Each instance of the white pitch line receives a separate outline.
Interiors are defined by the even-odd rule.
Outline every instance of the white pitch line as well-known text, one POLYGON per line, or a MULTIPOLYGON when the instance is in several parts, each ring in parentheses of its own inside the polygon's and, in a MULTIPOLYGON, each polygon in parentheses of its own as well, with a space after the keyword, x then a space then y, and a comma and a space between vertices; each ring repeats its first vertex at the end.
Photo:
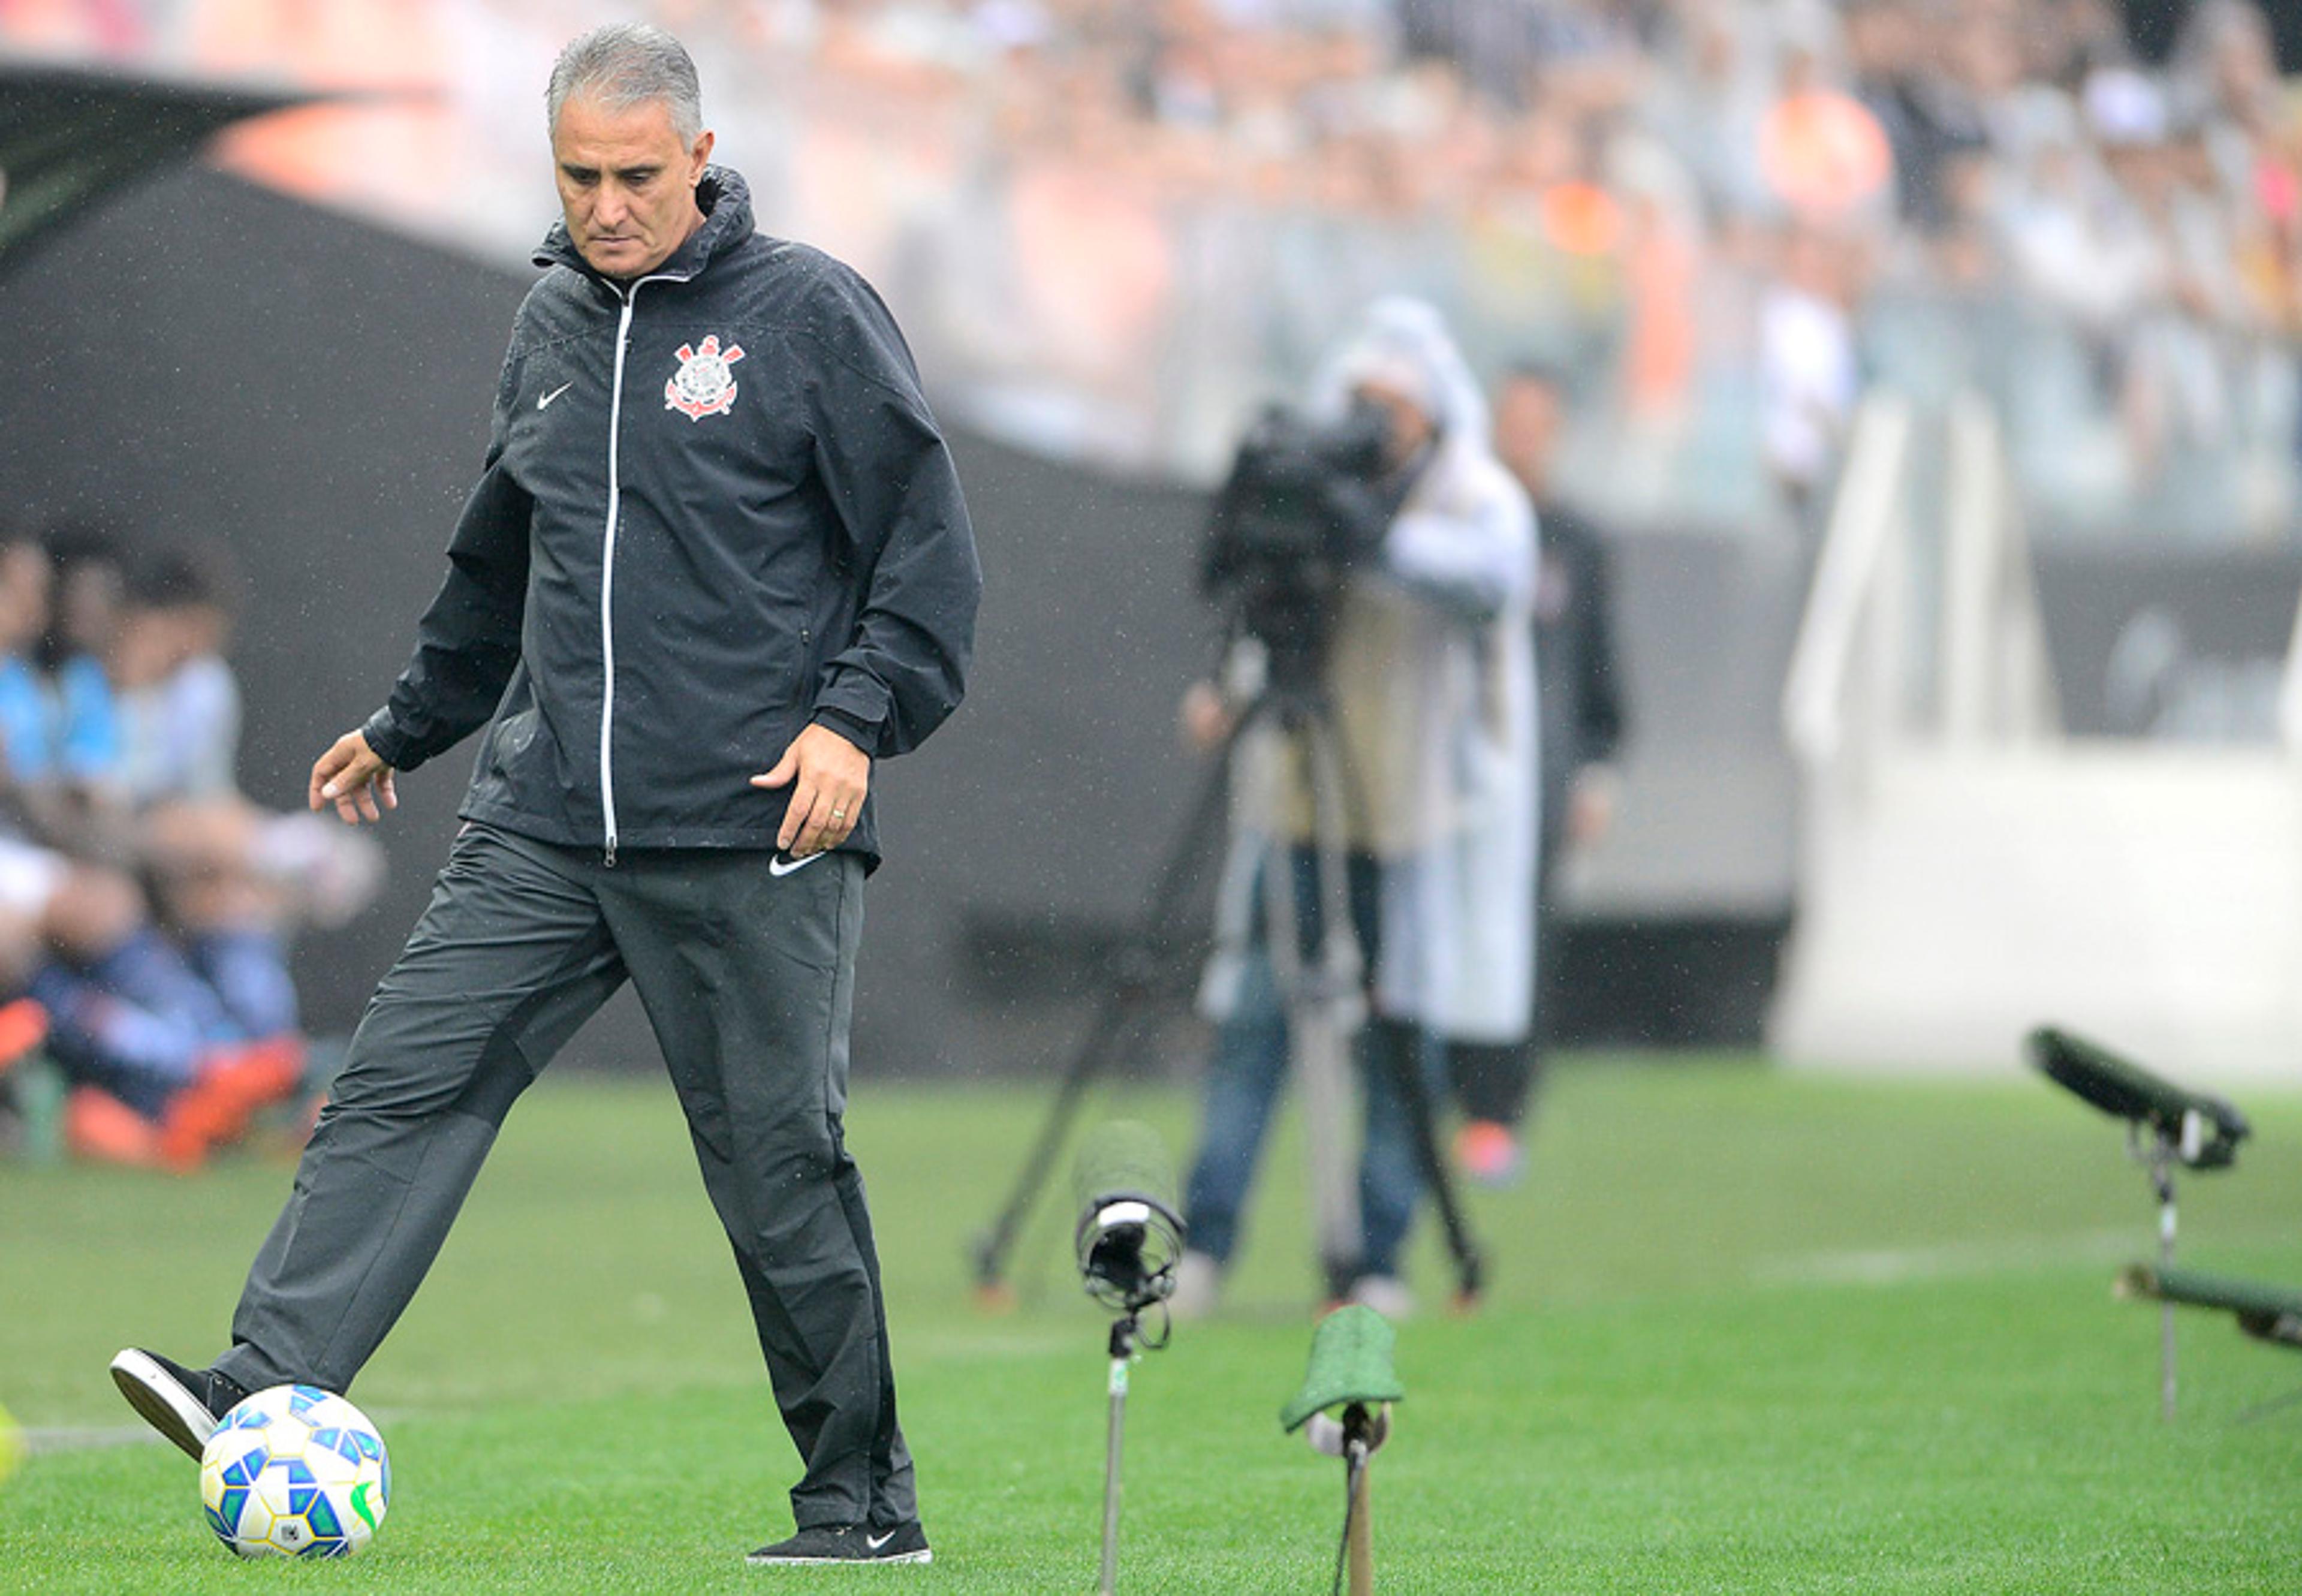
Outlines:
MULTIPOLYGON (((99 1449, 146 1444, 167 1444, 164 1438, 147 1424, 24 1426, 18 1430, 29 1454, 36 1455, 99 1449)), ((371 1415, 379 1425, 396 1421, 408 1413, 427 1410, 397 1408, 384 1411, 381 1416, 371 1415)))
POLYGON ((2132 1227, 1940 1244, 1904 1248, 1877 1248, 1820 1252, 1761 1260, 1753 1270, 1753 1279, 1763 1283, 1815 1283, 1885 1286, 1920 1281, 2004 1273, 2074 1263, 2121 1263, 2153 1255, 2156 1239, 2145 1227, 2132 1227))
POLYGON ((1046 1332, 1009 1332, 963 1331, 930 1332, 908 1338, 905 1344, 916 1356, 943 1357, 979 1357, 996 1359, 1031 1359, 1063 1354, 1079 1345, 1079 1337, 1046 1332))
POLYGON ((83 1450, 162 1442, 164 1438, 146 1424, 110 1426, 25 1427, 21 1432, 29 1453, 36 1454, 83 1450))

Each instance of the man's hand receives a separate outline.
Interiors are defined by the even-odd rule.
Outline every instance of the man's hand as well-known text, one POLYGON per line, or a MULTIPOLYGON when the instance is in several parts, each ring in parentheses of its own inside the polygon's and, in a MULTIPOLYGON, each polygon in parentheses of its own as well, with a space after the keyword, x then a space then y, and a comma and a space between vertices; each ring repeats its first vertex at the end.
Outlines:
POLYGON ((339 738, 315 763, 311 773, 308 794, 308 807, 315 811, 332 802, 341 819, 349 826, 381 820, 382 811, 397 808, 393 769, 374 753, 360 731, 355 730, 339 738))
POLYGON ((791 785, 793 791, 778 836, 778 848, 796 857, 803 857, 837 846, 853 831, 870 784, 870 757, 840 735, 821 725, 810 725, 794 739, 771 770, 749 778, 754 788, 771 789, 791 785))
POLYGON ((1612 828, 1618 804, 1620 777, 1612 765, 1589 764, 1577 769, 1570 787, 1565 832, 1567 842, 1579 849, 1595 848, 1612 828))
POLYGON ((1237 723, 1237 715, 1216 684, 1204 679, 1193 683, 1187 690, 1179 708, 1179 726, 1185 743, 1193 752, 1204 754, 1219 750, 1230 737, 1237 723))

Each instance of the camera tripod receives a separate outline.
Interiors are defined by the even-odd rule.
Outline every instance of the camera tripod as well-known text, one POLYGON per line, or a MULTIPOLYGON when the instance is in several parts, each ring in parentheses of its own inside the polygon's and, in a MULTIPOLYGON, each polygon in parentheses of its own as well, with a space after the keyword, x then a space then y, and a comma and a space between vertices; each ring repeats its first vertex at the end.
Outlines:
MULTIPOLYGON (((1157 948, 1203 876, 1210 840, 1234 836, 1228 812, 1236 795, 1275 819, 1280 758, 1292 758, 1309 799, 1317 941, 1305 948, 1292 847, 1266 840, 1259 872, 1266 949, 1287 1014, 1290 1059, 1306 1114, 1315 1231, 1322 1268, 1331 1292, 1340 1296, 1357 1273, 1361 1247, 1356 1179, 1347 1158, 1351 1043, 1365 1018, 1364 967, 1351 915, 1343 839, 1350 785, 1327 706, 1316 691, 1273 687, 1260 693, 1238 715, 1156 873, 1143 919, 1113 959, 1111 976, 1009 1196, 975 1251, 978 1290, 992 1298, 1003 1293, 1008 1256, 1093 1081, 1139 1035, 1142 1012, 1165 989, 1157 948), (1249 741, 1249 732, 1268 725, 1277 735, 1265 744, 1249 741), (1268 760, 1243 758, 1249 748, 1270 752, 1268 760)), ((1405 1109, 1415 1157, 1433 1199, 1455 1268, 1458 1306, 1474 1306, 1483 1287, 1483 1262, 1439 1148, 1432 1095, 1416 1061, 1379 1049, 1405 1109)))

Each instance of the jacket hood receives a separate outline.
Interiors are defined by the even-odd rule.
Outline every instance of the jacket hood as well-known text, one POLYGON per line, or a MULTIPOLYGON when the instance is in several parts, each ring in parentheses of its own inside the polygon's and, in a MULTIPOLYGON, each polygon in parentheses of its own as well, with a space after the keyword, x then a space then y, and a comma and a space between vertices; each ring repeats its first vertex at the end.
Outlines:
MULTIPOLYGON (((708 164, 696 190, 697 204, 705 214, 703 223, 661 265, 650 273, 692 276, 753 235, 755 226, 749 187, 741 174, 731 168, 708 164)), ((610 281, 584 260, 575 246, 563 219, 553 223, 533 257, 536 266, 564 265, 602 281, 610 281)))
POLYGON ((1483 453, 1489 428, 1487 407, 1478 383, 1439 310, 1423 300, 1395 295, 1379 298, 1365 307, 1327 354, 1315 378, 1311 398, 1315 413, 1338 417, 1348 405, 1351 390, 1368 379, 1380 379, 1411 397, 1439 430, 1443 447, 1462 445, 1483 453))
POLYGON ((1342 415, 1357 385, 1373 378, 1410 396, 1439 430, 1435 450, 1417 470, 1409 495, 1409 507, 1482 495, 1484 480, 1501 468, 1491 451, 1489 409, 1477 381, 1441 313, 1429 303, 1406 296, 1387 296, 1366 306, 1325 357, 1312 386, 1312 414, 1331 419, 1342 415))

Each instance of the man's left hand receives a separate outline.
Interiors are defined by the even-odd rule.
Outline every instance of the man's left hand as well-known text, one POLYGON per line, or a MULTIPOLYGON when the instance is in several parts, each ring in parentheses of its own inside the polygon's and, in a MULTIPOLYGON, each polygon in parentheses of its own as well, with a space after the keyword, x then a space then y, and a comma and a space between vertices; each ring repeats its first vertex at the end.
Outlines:
POLYGON ((1612 765, 1593 763, 1578 768, 1570 786, 1565 833, 1567 842, 1579 849, 1595 848, 1612 829, 1618 805, 1620 777, 1612 765))
POLYGON ((778 836, 778 848, 797 858, 837 847, 856 826, 870 784, 870 757, 836 732, 812 723, 798 735, 772 769, 749 778, 752 786, 769 790, 790 785, 793 792, 778 836))

